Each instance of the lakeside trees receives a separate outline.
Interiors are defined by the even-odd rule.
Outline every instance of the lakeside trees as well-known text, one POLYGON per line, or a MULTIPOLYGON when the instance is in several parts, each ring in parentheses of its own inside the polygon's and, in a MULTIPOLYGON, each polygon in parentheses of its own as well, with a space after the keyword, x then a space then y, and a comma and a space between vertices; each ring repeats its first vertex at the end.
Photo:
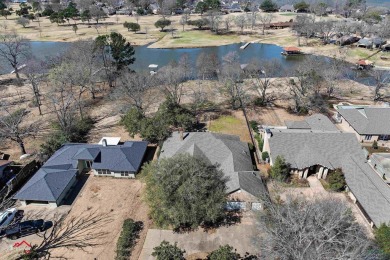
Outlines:
POLYGON ((31 48, 26 38, 17 34, 16 32, 11 32, 13 33, 0 34, 0 44, 2 44, 2 48, 0 48, 0 57, 6 62, 13 68, 17 79, 20 80, 20 72, 19 74, 20 67, 28 58, 31 54, 31 48))

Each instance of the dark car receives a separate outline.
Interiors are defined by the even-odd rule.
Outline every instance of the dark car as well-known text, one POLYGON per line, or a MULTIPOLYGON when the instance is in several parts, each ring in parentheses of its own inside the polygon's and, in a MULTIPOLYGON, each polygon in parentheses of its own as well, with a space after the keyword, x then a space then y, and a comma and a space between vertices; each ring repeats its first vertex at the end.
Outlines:
POLYGON ((40 219, 38 220, 32 220, 21 222, 17 224, 13 225, 5 230, 4 233, 5 237, 12 239, 17 239, 21 237, 36 233, 41 232, 51 227, 52 226, 52 222, 45 222, 44 220, 40 219))

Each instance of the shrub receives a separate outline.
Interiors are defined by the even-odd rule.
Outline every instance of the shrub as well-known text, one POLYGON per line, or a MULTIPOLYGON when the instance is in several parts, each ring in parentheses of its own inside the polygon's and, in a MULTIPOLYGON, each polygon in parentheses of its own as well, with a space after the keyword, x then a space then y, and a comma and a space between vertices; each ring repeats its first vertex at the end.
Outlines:
POLYGON ((378 245, 381 249, 385 255, 387 255, 390 259, 390 225, 382 224, 381 226, 377 228, 374 232, 375 236, 375 239, 378 245))
POLYGON ((256 121, 252 120, 248 122, 250 123, 249 124, 252 130, 256 133, 260 132, 258 130, 258 123, 256 121))
POLYGON ((124 27, 128 29, 128 31, 131 31, 136 32, 140 30, 140 25, 138 23, 126 22, 123 25, 124 27))
POLYGON ((121 233, 119 238, 118 239, 117 244, 116 255, 115 259, 118 260, 124 260, 129 259, 129 258, 139 236, 140 231, 143 229, 143 223, 139 221, 136 222, 132 219, 126 219, 123 224, 121 233))
POLYGON ((257 133, 258 134, 255 134, 254 138, 257 140, 259 149, 261 151, 263 150, 263 146, 264 142, 261 135, 257 133))
POLYGON ((181 250, 178 246, 177 248, 177 243, 176 241, 174 245, 172 245, 168 242, 164 240, 159 246, 154 248, 153 250, 152 256, 153 256, 158 260, 182 260, 186 259, 184 258, 185 250, 181 250))
POLYGON ((239 254, 235 252, 234 248, 229 245, 223 245, 225 246, 221 246, 216 250, 215 250, 208 255, 207 258, 209 260, 236 260, 240 259, 240 255, 239 254))
POLYGON ((19 17, 17 20, 17 24, 22 25, 24 29, 25 28, 27 27, 28 24, 29 26, 30 20, 24 17, 19 17))
POLYGON ((262 152, 262 160, 265 161, 268 157, 269 159, 269 155, 267 151, 263 151, 265 152, 262 152))
POLYGON ((332 172, 327 176, 327 180, 329 184, 329 188, 334 191, 338 192, 343 190, 346 184, 344 176, 341 170, 342 169, 336 169, 336 170, 332 172))
POLYGON ((281 181, 286 181, 289 176, 290 172, 290 165, 286 163, 284 158, 281 156, 277 156, 273 165, 270 170, 270 176, 273 180, 274 179, 281 181))
POLYGON ((378 149, 378 144, 376 140, 375 140, 372 145, 373 150, 374 149, 378 149))
POLYGON ((188 25, 198 27, 198 29, 202 29, 200 28, 207 26, 209 24, 209 20, 205 18, 200 18, 202 19, 192 20, 188 21, 187 23, 188 25))

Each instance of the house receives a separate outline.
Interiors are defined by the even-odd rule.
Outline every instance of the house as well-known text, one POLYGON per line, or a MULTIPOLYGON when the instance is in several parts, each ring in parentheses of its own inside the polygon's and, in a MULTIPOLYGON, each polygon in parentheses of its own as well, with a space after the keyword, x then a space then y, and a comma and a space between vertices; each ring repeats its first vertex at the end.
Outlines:
POLYGON ((337 113, 336 118, 340 124, 342 128, 349 132, 354 133, 360 142, 372 142, 376 141, 385 143, 390 140, 390 107, 365 107, 351 106, 351 108, 345 107, 337 109, 337 113))
POLYGON ((329 118, 321 114, 314 114, 301 121, 285 121, 285 124, 288 129, 304 129, 308 130, 325 131, 338 131, 338 129, 329 119, 329 118))
POLYGON ((294 22, 291 21, 287 22, 281 22, 271 23, 268 25, 266 25, 266 28, 275 29, 281 29, 288 28, 292 27, 293 23, 294 22))
POLYGON ((341 46, 350 45, 355 43, 359 41, 360 39, 361 38, 351 35, 347 35, 343 36, 338 39, 337 39, 336 43, 341 46))
MULTIPOLYGON (((121 178, 134 178, 140 169, 147 147, 147 142, 138 141, 126 142, 122 144, 108 145, 110 143, 103 139, 101 144, 65 144, 50 157, 47 161, 37 172, 17 193, 13 198, 20 200, 23 205, 32 204, 47 204, 54 207, 61 205, 63 201, 77 182, 77 178, 82 172, 92 170, 93 174, 99 176, 109 176, 121 178)), ((109 141, 114 139, 107 138, 109 141)))
POLYGON ((373 47, 378 48, 380 48, 388 42, 384 39, 379 37, 376 37, 372 39, 373 45, 373 47))
POLYGON ((373 41, 371 39, 367 38, 364 38, 360 39, 357 43, 357 47, 370 48, 372 48, 373 44, 373 41))
POLYGON ((294 6, 292 5, 286 4, 288 5, 284 5, 279 8, 279 12, 294 12, 295 10, 294 6))
MULTIPOLYGON (((379 174, 370 165, 367 160, 367 155, 362 148, 353 133, 346 133, 328 128, 331 121, 327 123, 314 124, 309 128, 301 121, 295 123, 290 122, 288 128, 284 129, 282 128, 268 129, 264 135, 264 142, 263 151, 268 151, 270 158, 270 164, 272 165, 277 156, 282 156, 290 166, 291 174, 297 174, 301 178, 306 178, 310 175, 316 175, 317 179, 324 178, 333 171, 337 169, 341 169, 345 177, 348 194, 353 201, 362 212, 365 217, 372 227, 377 227, 384 223, 389 223, 390 219, 390 188, 379 174)), ((322 120, 326 118, 319 116, 322 120)))
POLYGON ((227 186, 228 201, 227 208, 246 210, 254 210, 261 209, 262 205, 259 198, 266 194, 264 185, 257 172, 253 171, 253 164, 247 143, 241 142, 238 136, 221 134, 206 132, 191 132, 185 134, 175 133, 165 141, 161 149, 160 158, 169 158, 178 154, 182 154, 187 153, 193 156, 202 158, 212 164, 218 164, 220 168, 228 179, 227 186))

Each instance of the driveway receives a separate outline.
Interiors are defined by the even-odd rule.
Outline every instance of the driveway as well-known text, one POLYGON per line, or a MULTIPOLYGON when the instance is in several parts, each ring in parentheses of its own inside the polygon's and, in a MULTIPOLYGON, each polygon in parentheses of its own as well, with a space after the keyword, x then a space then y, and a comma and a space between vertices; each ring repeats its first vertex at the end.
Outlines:
POLYGON ((151 256, 154 247, 158 246, 164 240, 173 243, 177 242, 179 247, 185 250, 187 256, 200 252, 210 252, 218 248, 219 246, 228 244, 234 247, 238 253, 244 256, 246 252, 252 254, 256 254, 257 250, 254 244, 254 235, 259 232, 256 223, 256 215, 252 212, 246 212, 241 220, 241 223, 228 227, 222 227, 207 233, 202 229, 193 232, 185 233, 175 233, 171 230, 149 229, 140 255, 139 260, 150 260, 155 258, 151 256))

